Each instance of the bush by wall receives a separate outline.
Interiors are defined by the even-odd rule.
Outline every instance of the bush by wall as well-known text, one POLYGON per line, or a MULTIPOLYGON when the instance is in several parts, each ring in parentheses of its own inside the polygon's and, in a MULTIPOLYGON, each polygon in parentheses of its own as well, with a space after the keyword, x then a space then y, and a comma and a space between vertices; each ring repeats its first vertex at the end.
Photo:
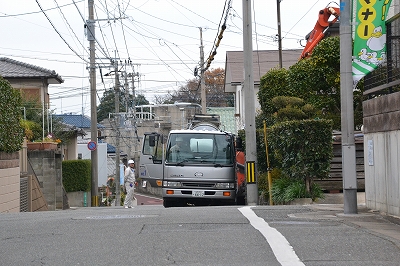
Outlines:
POLYGON ((20 150, 22 145, 23 139, 24 134, 23 129, 20 124, 21 115, 22 99, 20 94, 18 90, 13 89, 8 81, 4 79, 0 75, 0 143, 0 151, 3 151, 9 153, 15 152, 20 150))
POLYGON ((329 176, 330 164, 333 154, 332 137, 332 121, 323 119, 319 120, 313 120, 297 120, 278 123, 271 127, 270 142, 273 151, 280 164, 279 167, 286 176, 290 177, 303 179, 310 178, 326 178, 329 176))
POLYGON ((91 160, 69 160, 62 162, 62 172, 63 184, 66 192, 87 191, 91 190, 91 160))

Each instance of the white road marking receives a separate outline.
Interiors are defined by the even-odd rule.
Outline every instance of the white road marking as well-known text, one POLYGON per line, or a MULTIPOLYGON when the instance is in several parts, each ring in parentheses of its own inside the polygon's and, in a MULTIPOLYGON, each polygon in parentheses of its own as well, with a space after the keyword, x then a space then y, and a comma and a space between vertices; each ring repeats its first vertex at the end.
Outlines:
POLYGON ((252 226, 256 229, 264 236, 271 248, 276 258, 281 265, 286 266, 304 266, 304 264, 298 257, 295 252, 293 248, 283 235, 278 231, 274 228, 270 227, 268 223, 263 219, 257 216, 249 206, 238 208, 238 209, 249 221, 252 226))

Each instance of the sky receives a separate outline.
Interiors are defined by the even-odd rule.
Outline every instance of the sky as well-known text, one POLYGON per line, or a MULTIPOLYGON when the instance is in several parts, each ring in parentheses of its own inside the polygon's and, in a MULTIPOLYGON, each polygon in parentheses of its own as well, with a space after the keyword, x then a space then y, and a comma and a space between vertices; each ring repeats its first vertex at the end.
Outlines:
MULTIPOLYGON (((155 103, 155 95, 161 96, 173 91, 186 84, 188 80, 195 78, 193 72, 200 62, 200 29, 201 27, 205 61, 214 49, 217 53, 209 68, 224 68, 226 51, 243 51, 243 26, 242 1, 237 0, 94 0, 94 8, 96 44, 96 79, 97 105, 99 103, 104 91, 114 88, 115 77, 111 60, 118 59, 120 73, 133 74, 136 94, 143 94, 150 103, 155 103), (215 48, 216 41, 225 20, 226 28, 219 46, 215 48), (226 7, 230 1, 232 7, 226 13, 226 7)), ((2 2, 0 13, 0 57, 5 57, 54 71, 64 79, 64 84, 49 86, 51 109, 56 114, 68 113, 90 115, 89 54, 89 42, 85 34, 85 24, 88 19, 88 0, 16 0, 2 2)), ((282 49, 303 49, 301 44, 305 44, 304 37, 313 29, 318 17, 318 11, 329 5, 337 7, 339 2, 332 2, 325 0, 280 0, 282 43, 282 49)), ((253 50, 278 50, 277 33, 277 0, 251 0, 252 10, 253 50)), ((131 76, 128 80, 129 88, 132 88, 131 76)))

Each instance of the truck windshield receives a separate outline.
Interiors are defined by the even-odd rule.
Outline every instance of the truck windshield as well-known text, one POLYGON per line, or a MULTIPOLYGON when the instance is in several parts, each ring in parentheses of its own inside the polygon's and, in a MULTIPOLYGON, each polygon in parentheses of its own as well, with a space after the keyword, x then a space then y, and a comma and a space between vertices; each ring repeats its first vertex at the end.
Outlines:
POLYGON ((209 163, 225 165, 233 163, 233 141, 231 135, 208 133, 178 134, 176 133, 170 135, 167 149, 166 162, 171 163, 196 163, 200 164, 209 163))

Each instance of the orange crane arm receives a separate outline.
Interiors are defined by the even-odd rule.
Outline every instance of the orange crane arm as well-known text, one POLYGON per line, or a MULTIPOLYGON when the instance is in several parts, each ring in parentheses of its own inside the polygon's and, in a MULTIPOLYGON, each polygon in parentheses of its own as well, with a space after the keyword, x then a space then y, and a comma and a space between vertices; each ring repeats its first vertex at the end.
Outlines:
POLYGON ((325 34, 325 33, 329 28, 332 25, 339 19, 340 13, 340 9, 335 7, 327 7, 319 11, 319 17, 316 23, 314 28, 311 32, 307 40, 306 46, 305 47, 299 59, 303 59, 309 56, 317 44, 324 38, 325 34), (330 16, 333 15, 334 19, 330 21, 329 20, 330 16))

